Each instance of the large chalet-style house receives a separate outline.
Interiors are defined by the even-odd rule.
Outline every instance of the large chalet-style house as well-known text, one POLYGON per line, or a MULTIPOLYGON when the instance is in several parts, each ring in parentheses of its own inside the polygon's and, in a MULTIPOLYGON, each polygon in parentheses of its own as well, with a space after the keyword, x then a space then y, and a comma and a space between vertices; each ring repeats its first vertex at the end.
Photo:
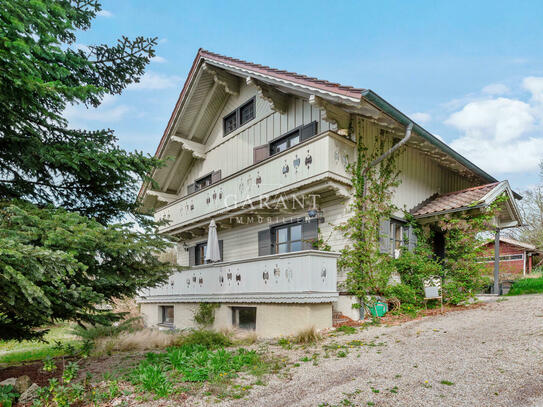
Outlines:
MULTIPOLYGON (((153 209, 156 218, 169 221, 160 232, 178 236, 177 263, 188 268, 174 274, 164 286, 143 292, 138 301, 147 324, 188 328, 196 326, 193 317, 202 302, 217 302, 213 327, 252 329, 259 335, 267 337, 292 334, 312 326, 318 329, 331 327, 334 311, 358 320, 361 312, 351 306, 358 301, 337 288, 342 276, 337 269, 338 251, 348 243, 334 227, 350 217, 351 179, 347 167, 355 158, 356 143, 371 143, 382 137, 390 147, 404 138, 405 148, 398 153, 401 184, 395 191, 393 201, 399 210, 396 216, 381 223, 382 250, 396 256, 401 245, 414 243, 404 238, 408 234, 402 210, 411 211, 420 222, 434 222, 445 213, 484 208, 505 192, 510 199, 502 203, 495 229, 517 226, 521 220, 508 181, 499 182, 418 125, 371 90, 350 87, 199 50, 156 153, 159 158, 171 158, 166 166, 158 169, 152 175, 159 187, 144 185, 140 193, 144 208, 153 209), (211 220, 216 224, 220 255, 216 262, 206 262, 208 236, 211 220), (316 251, 314 242, 319 238, 326 239, 332 251, 316 251)), ((437 236, 435 244, 436 255, 442 255, 443 245, 437 236)))

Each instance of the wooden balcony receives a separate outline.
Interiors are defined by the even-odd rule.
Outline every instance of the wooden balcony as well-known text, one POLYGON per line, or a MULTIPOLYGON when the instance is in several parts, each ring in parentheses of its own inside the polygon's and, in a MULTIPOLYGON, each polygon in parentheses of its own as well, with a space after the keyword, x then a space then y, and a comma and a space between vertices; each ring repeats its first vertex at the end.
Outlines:
POLYGON ((173 274, 165 285, 141 292, 139 302, 150 303, 191 302, 292 303, 323 303, 337 301, 337 269, 336 262, 338 253, 309 250, 298 252, 272 255, 249 259, 198 266, 173 274))
POLYGON ((239 172, 235 173, 208 187, 174 201, 156 211, 155 218, 170 221, 167 225, 161 228, 160 232, 179 233, 197 227, 205 226, 212 217, 217 221, 245 211, 255 213, 259 210, 267 210, 278 199, 285 199, 290 194, 303 195, 320 193, 324 191, 333 191, 344 198, 349 196, 350 177, 347 171, 347 165, 355 158, 355 145, 352 141, 333 132, 328 131, 318 135, 287 150, 272 156, 239 172))

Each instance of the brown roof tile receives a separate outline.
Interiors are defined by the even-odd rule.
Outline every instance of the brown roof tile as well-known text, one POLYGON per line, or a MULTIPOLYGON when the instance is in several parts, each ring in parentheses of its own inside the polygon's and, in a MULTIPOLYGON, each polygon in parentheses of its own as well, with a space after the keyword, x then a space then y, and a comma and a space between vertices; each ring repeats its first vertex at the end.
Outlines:
POLYGON ((482 198, 500 183, 497 182, 470 188, 441 195, 434 195, 411 210, 411 214, 416 217, 419 217, 451 210, 455 210, 469 207, 478 203, 482 198))
POLYGON ((362 93, 366 89, 346 86, 340 84, 292 72, 281 70, 258 64, 230 57, 225 56, 205 50, 201 49, 198 54, 203 57, 261 73, 281 79, 287 80, 304 85, 309 86, 342 95, 355 98, 360 98, 362 93))

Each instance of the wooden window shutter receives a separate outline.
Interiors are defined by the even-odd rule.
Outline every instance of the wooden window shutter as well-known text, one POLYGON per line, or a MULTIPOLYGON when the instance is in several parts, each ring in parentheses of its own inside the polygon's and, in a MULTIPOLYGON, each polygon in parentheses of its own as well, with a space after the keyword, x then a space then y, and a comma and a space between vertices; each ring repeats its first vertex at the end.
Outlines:
POLYGON ((311 219, 309 222, 302 222, 302 250, 316 250, 316 247, 314 247, 314 243, 318 238, 318 219, 311 219))
POLYGON ((408 250, 412 252, 415 248, 417 244, 417 236, 412 226, 409 226, 408 231, 408 250))
POLYGON ((195 192, 195 183, 193 183, 187 186, 187 194, 191 194, 191 193, 195 192))
POLYGON ((380 242, 380 252, 383 253, 389 254, 390 252, 390 219, 382 219, 380 222, 379 238, 380 242))
POLYGON ((258 234, 258 255, 261 256, 270 255, 271 253, 271 233, 270 229, 265 229, 267 230, 259 231, 258 234))
POLYGON ((214 171, 211 176, 211 183, 213 184, 221 180, 221 170, 217 170, 219 171, 214 171))
POLYGON ((270 149, 269 144, 265 144, 260 146, 254 147, 253 152, 253 163, 257 163, 269 157, 270 151, 270 149))
POLYGON ((188 248, 189 256, 189 265, 190 267, 195 266, 196 262, 196 246, 192 246, 188 248))
POLYGON ((317 123, 318 122, 314 121, 307 125, 303 126, 301 130, 301 136, 300 138, 302 141, 310 138, 316 135, 317 133, 317 123))
POLYGON ((221 262, 224 261, 223 252, 223 240, 219 240, 218 242, 219 244, 220 260, 221 262))

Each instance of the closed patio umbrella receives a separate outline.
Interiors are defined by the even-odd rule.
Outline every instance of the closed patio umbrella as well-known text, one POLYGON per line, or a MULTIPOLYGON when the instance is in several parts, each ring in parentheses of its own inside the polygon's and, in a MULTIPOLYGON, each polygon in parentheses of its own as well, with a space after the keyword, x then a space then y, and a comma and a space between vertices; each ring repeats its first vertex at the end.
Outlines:
POLYGON ((206 253, 205 258, 206 261, 217 262, 221 260, 221 258, 218 238, 216 225, 214 220, 211 220, 209 228, 206 253))

